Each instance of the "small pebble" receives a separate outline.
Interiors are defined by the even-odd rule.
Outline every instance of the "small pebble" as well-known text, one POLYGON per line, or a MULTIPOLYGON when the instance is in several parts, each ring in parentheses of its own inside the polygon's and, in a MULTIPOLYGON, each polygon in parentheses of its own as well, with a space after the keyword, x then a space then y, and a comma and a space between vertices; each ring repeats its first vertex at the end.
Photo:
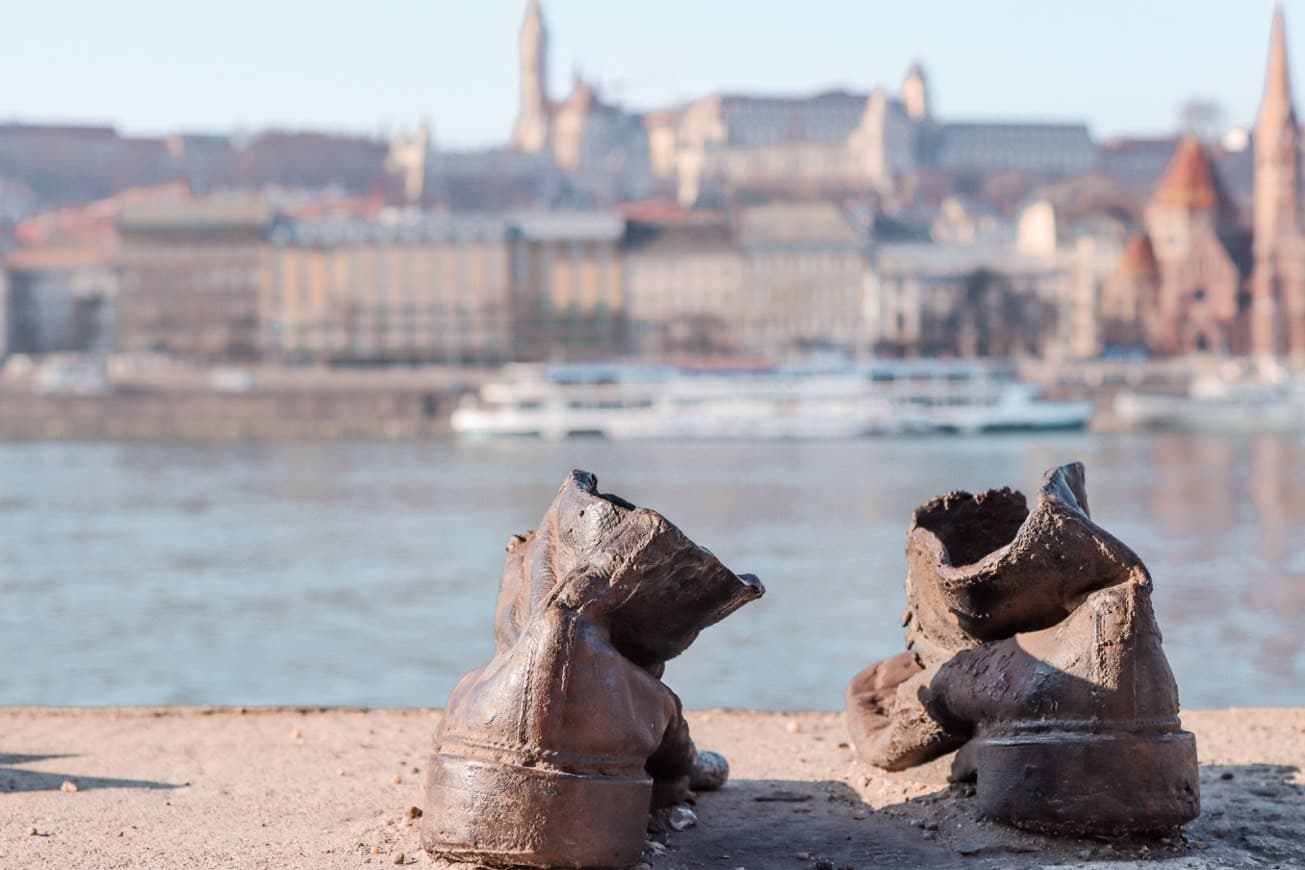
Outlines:
POLYGON ((802 861, 806 861, 811 860, 812 857, 810 853, 806 852, 797 852, 794 857, 798 860, 802 861))
POLYGON ((1090 860, 1093 856, 1093 852, 1089 849, 1085 849, 1078 853, 1078 858, 1081 860, 1090 860))
POLYGON ((1220 774, 1220 779, 1225 781, 1234 779, 1234 773, 1227 771, 1220 774))
POLYGON ((377 855, 381 854, 381 849, 377 846, 372 846, 369 851, 369 854, 373 855, 377 855))
POLYGON ((668 824, 673 830, 682 831, 694 826, 697 824, 697 817, 694 811, 685 806, 676 806, 670 813, 668 817, 668 824))
POLYGON ((655 840, 646 841, 645 850, 652 853, 654 855, 662 855, 666 854, 670 851, 667 846, 655 840))
POLYGON ((397 774, 391 777, 391 782, 396 785, 402 783, 402 777, 397 774))
POLYGON ((293 740, 301 740, 303 735, 301 729, 297 728, 292 730, 290 737, 293 740))
POLYGON ((63 792, 78 792, 78 787, 72 780, 66 780, 61 783, 60 790, 63 792))
POLYGON ((28 832, 28 836, 38 836, 38 831, 36 827, 31 827, 28 832))
POLYGON ((727 782, 729 771, 729 763, 724 757, 718 753, 708 750, 701 750, 698 754, 698 764, 695 779, 697 780, 696 785, 700 788, 713 789, 722 787, 727 782))
POLYGON ((345 776, 345 772, 344 769, 338 769, 336 773, 337 777, 341 777, 345 776))
POLYGON ((409 822, 416 819, 422 817, 423 813, 422 809, 416 806, 409 806, 404 815, 409 822))
POLYGON ((403 865, 406 861, 406 856, 402 853, 397 853, 393 859, 393 863, 397 865, 403 865))
POLYGON ((801 730, 801 725, 795 720, 789 720, 785 727, 787 732, 791 734, 798 734, 801 730))

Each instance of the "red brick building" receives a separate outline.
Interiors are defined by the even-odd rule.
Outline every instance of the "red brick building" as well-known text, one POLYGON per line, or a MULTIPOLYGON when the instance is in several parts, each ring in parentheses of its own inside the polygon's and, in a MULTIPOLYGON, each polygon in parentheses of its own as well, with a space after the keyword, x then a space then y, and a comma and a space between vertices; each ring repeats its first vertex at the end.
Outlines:
POLYGON ((1143 233, 1131 240, 1103 295, 1102 314, 1108 343, 1140 344, 1155 354, 1174 355, 1202 352, 1242 355, 1305 356, 1305 227, 1301 218, 1300 134, 1293 107, 1282 8, 1273 17, 1264 93, 1254 133, 1254 188, 1250 231, 1239 225, 1235 207, 1228 195, 1203 144, 1191 138, 1180 143, 1146 209, 1143 233))

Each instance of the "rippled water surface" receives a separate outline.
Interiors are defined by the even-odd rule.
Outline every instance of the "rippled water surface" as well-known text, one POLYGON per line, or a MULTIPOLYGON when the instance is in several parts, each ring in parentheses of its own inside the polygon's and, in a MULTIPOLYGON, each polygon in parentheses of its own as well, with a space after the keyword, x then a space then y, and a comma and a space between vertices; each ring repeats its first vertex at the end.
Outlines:
POLYGON ((1086 462, 1093 516, 1141 554, 1156 579, 1155 601, 1185 707, 1305 703, 1305 442, 1298 438, 1060 435, 974 439, 872 440, 842 443, 488 443, 0 444, 0 704, 287 704, 440 705, 460 674, 486 659, 491 649, 490 619, 507 535, 532 527, 571 466, 596 471, 603 488, 662 511, 732 568, 761 575, 768 595, 710 630, 668 669, 667 680, 691 706, 838 709, 847 678, 860 667, 901 648, 905 532, 914 506, 947 489, 1014 485, 1030 493, 1044 469, 1075 458, 1086 462))

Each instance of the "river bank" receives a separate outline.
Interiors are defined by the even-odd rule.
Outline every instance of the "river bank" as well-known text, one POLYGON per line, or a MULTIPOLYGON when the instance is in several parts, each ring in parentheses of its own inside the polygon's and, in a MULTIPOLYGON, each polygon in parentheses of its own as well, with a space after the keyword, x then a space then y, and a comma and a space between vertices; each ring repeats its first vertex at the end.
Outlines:
MULTIPOLYGON (((419 849, 417 824, 408 809, 422 805, 421 782, 438 710, 400 710, 189 708, 70 709, 0 708, 0 866, 255 868, 348 868, 432 864, 419 849)), ((698 745, 725 750, 733 767, 726 789, 697 798, 697 826, 668 835, 667 849, 647 856, 655 870, 698 868, 1040 867, 1055 866, 1161 867, 1300 866, 1305 862, 1305 709, 1257 709, 1185 712, 1184 724, 1198 736, 1204 814, 1181 835, 1163 840, 1118 842, 1044 838, 973 819, 972 798, 945 783, 949 757, 905 773, 887 774, 858 764, 847 745, 841 714, 701 711, 688 714, 698 745)))

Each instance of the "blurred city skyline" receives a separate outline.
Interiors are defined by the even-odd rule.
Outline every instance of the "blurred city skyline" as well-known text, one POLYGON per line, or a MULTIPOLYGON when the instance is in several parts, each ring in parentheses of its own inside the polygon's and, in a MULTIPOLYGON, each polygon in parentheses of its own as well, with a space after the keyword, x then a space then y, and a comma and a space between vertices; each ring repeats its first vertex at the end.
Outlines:
MULTIPOLYGON (((609 98, 640 110, 675 104, 716 91, 797 94, 835 88, 896 87, 911 61, 923 62, 933 85, 936 112, 952 118, 1085 119, 1096 136, 1169 133, 1178 128, 1180 107, 1192 99, 1219 105, 1226 126, 1251 125, 1262 83, 1270 1, 1053 4, 927 2, 887 5, 831 0, 810 0, 798 10, 789 4, 720 0, 707 4, 668 0, 651 9, 585 0, 543 0, 550 33, 549 74, 555 97, 564 92, 575 69, 597 83, 609 98)), ((484 0, 475 4, 401 0, 368 10, 335 0, 284 0, 266 7, 241 0, 209 9, 139 0, 101 6, 56 1, 11 9, 12 32, 27 34, 0 54, 0 78, 19 83, 0 109, 0 120, 112 123, 132 133, 198 130, 323 129, 386 134, 428 118, 441 148, 480 147, 506 141, 517 104, 517 36, 524 0, 484 0), (84 61, 49 64, 51 44, 84 61)), ((1305 46, 1304 19, 1287 3, 1288 46, 1305 46)), ((1305 62, 1293 52, 1293 68, 1305 62)))

